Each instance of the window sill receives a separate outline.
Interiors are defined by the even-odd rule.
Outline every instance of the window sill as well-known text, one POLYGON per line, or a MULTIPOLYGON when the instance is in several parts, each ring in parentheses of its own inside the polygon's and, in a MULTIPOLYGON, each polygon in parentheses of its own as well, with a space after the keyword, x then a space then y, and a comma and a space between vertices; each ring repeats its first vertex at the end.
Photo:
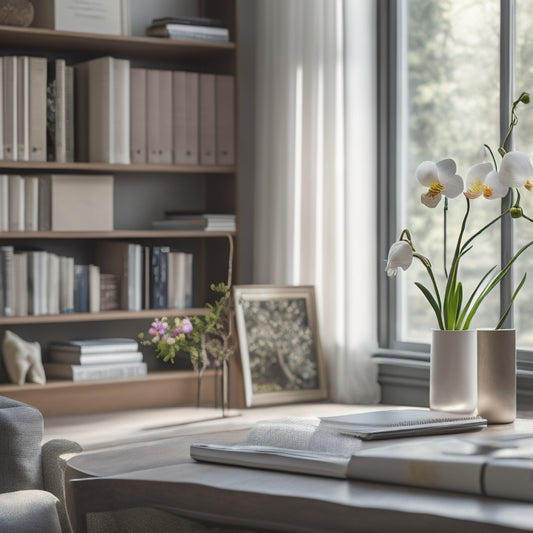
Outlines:
MULTIPOLYGON (((378 381, 381 387, 381 404, 408 405, 427 407, 429 399, 429 354, 405 351, 381 350, 373 355, 373 359, 378 366, 378 381)), ((533 410, 533 371, 530 363, 519 361, 517 372, 517 406, 519 410, 533 410)))

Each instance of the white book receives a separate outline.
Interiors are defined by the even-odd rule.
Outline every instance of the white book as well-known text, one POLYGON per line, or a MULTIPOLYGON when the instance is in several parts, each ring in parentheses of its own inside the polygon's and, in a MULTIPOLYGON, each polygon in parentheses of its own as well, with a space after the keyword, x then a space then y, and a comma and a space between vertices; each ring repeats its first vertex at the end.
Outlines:
POLYGON ((47 291, 47 308, 48 314, 60 314, 60 260, 59 256, 53 253, 48 253, 47 291))
POLYGON ((106 380, 125 379, 145 376, 147 373, 147 365, 143 362, 134 362, 130 363, 123 363, 92 365, 75 365, 60 363, 45 363, 44 367, 47 378, 58 379, 69 379, 73 381, 83 381, 106 380))
POLYGON ((89 264, 89 312, 95 313, 100 312, 101 308, 100 291, 100 267, 97 265, 89 264))
POLYGON ((9 179, 8 175, 0 174, 0 232, 4 232, 9 230, 9 179))
POLYGON ((25 222, 24 227, 25 231, 39 231, 39 217, 38 213, 39 203, 39 178, 37 177, 28 176, 23 178, 24 180, 25 204, 24 214, 25 216, 25 222))
POLYGON ((113 111, 114 147, 112 162, 119 164, 130 164, 130 64, 128 60, 113 58, 113 96, 112 107, 113 111))
POLYGON ((29 159, 32 161, 46 161, 47 153, 46 154, 47 98, 47 59, 43 57, 29 57, 29 64, 29 159))
POLYGON ((19 252, 14 254, 13 259, 13 267, 14 275, 13 273, 14 296, 14 316, 28 316, 28 285, 27 262, 27 252, 19 252))
POLYGON ((321 418, 322 425, 343 433, 366 440, 371 440, 420 435, 433 435, 443 433, 455 433, 461 431, 469 431, 486 427, 487 421, 479 415, 466 415, 442 412, 425 409, 399 409, 395 410, 375 411, 367 413, 358 413, 336 416, 330 416, 321 418))
POLYGON ((29 116, 30 108, 29 106, 30 102, 29 93, 30 89, 29 68, 29 56, 18 56, 17 59, 17 160, 22 161, 28 161, 30 157, 30 141, 29 136, 30 120, 29 116))
POLYGON ((5 56, 3 59, 3 123, 4 157, 5 160, 17 160, 18 153, 17 146, 17 141, 18 137, 17 130, 17 56, 5 56))
POLYGON ((14 265, 13 263, 14 247, 10 245, 0 246, 0 316, 14 316, 14 265))
POLYGON ((138 343, 135 339, 118 337, 111 337, 109 338, 75 339, 64 341, 54 341, 49 344, 49 348, 55 352, 60 351, 64 351, 82 354, 94 354, 116 352, 134 352, 138 350, 138 343))
POLYGON ((27 253, 28 261, 28 314, 35 316, 47 314, 48 307, 47 297, 48 266, 47 251, 31 251, 27 253))
POLYGON ((9 201, 9 231, 24 231, 25 217, 25 192, 24 187, 25 183, 23 177, 16 175, 9 175, 9 183, 8 187, 9 201))
POLYGON ((149 163, 160 164, 172 164, 173 158, 173 141, 172 137, 173 133, 172 102, 172 71, 156 69, 147 69, 147 159, 149 163))
POLYGON ((184 302, 184 307, 189 308, 193 306, 193 253, 185 253, 185 265, 184 302))
POLYGON ((127 363, 142 362, 143 358, 143 353, 138 351, 128 352, 111 352, 83 354, 65 351, 58 351, 50 350, 49 355, 50 361, 56 363, 61 363, 81 365, 91 365, 121 363, 127 363))

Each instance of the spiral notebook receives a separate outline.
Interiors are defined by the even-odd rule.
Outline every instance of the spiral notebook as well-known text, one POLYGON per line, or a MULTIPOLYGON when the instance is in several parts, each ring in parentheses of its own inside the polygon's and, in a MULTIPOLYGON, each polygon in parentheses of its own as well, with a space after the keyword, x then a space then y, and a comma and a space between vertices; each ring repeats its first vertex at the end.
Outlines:
POLYGON ((326 417, 321 418, 321 426, 330 429, 365 440, 371 440, 451 433, 481 429, 487 426, 487 420, 477 415, 451 413, 426 409, 399 409, 395 410, 378 411, 326 417))

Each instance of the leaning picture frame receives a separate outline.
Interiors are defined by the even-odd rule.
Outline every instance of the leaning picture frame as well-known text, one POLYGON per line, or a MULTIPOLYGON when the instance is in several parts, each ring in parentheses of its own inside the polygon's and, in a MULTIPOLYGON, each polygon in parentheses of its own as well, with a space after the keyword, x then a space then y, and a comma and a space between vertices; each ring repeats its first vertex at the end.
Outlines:
POLYGON ((233 287, 237 331, 243 371, 245 402, 247 407, 261 405, 309 401, 326 399, 328 395, 325 369, 318 329, 314 286, 260 285, 238 285, 233 287))

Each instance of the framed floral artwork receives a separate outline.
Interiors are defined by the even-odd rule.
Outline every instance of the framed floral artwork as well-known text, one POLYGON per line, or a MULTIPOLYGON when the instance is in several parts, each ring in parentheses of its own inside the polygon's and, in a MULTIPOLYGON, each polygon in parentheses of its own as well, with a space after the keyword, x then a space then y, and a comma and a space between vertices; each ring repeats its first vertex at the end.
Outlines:
POLYGON ((243 371, 246 406, 251 406, 327 399, 327 388, 324 364, 318 330, 314 286, 242 285, 233 287, 236 320, 243 371))

